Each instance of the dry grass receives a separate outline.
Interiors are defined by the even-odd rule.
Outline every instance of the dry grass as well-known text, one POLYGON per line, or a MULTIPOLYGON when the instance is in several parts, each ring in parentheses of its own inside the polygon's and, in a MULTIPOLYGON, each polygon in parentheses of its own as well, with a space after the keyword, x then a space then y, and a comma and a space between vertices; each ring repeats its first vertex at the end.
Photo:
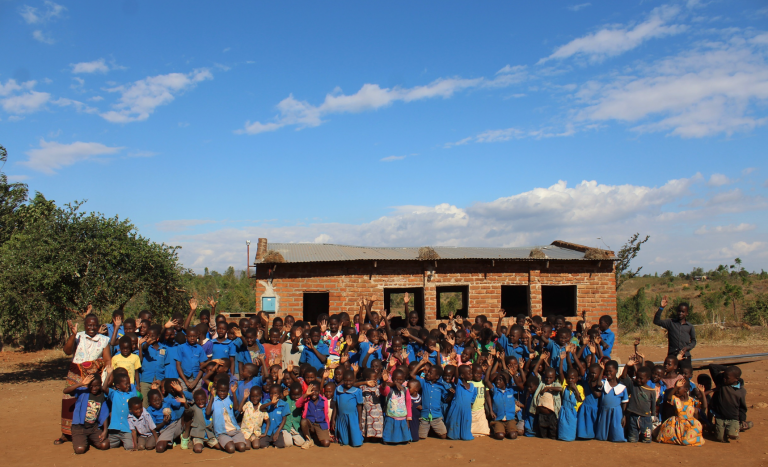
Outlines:
POLYGON ((285 260, 281 253, 275 250, 269 250, 262 260, 262 263, 276 264, 277 263, 285 263, 285 260))
POLYGON ((546 259, 546 255, 542 249, 538 248, 535 248, 530 251, 529 258, 540 259, 546 259))
POLYGON ((432 247, 426 246, 424 247, 420 247, 418 251, 418 260, 436 260, 440 259, 439 254, 432 247))
POLYGON ((588 248, 585 252, 584 258, 590 260, 602 260, 609 259, 613 258, 609 251, 595 248, 588 248))
MULTIPOLYGON (((749 329, 742 327, 724 327, 716 325, 703 325, 695 327, 697 340, 700 343, 720 345, 740 345, 747 346, 768 343, 768 328, 760 327, 753 327, 749 329)), ((661 328, 652 325, 630 332, 620 333, 618 339, 619 343, 627 345, 631 345, 636 338, 640 338, 644 345, 652 345, 665 346, 667 343, 666 331, 661 328)))

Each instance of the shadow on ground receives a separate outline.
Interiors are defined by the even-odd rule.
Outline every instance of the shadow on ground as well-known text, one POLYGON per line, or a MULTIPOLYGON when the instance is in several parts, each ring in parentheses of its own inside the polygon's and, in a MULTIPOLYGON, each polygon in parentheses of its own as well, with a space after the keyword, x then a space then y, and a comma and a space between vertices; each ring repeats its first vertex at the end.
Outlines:
POLYGON ((71 357, 61 357, 40 362, 26 363, 19 364, 12 370, 0 374, 0 383, 27 383, 40 382, 54 380, 63 380, 66 376, 71 359, 71 357))

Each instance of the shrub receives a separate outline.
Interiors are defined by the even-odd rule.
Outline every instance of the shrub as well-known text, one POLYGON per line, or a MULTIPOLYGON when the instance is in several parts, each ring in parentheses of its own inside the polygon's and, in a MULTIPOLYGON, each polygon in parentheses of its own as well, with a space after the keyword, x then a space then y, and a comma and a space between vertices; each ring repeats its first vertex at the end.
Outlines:
POLYGON ((764 326, 768 325, 768 294, 759 294, 752 300, 746 303, 744 318, 745 322, 751 325, 759 325, 764 326))

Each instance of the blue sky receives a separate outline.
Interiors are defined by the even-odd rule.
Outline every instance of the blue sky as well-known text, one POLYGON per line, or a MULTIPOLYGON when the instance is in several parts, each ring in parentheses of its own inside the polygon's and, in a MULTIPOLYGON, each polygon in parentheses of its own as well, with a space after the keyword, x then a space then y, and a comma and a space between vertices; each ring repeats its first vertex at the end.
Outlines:
POLYGON ((245 266, 245 240, 265 237, 274 242, 315 242, 393 246, 447 245, 498 246, 545 244, 557 239, 617 249, 635 231, 653 236, 637 261, 650 272, 715 266, 740 256, 749 270, 768 269, 768 166, 766 162, 768 103, 768 8, 763 1, 521 2, 361 2, 250 3, 0 1, 0 142, 10 151, 5 173, 60 203, 87 198, 86 208, 131 219, 145 237, 183 246, 182 263, 195 269, 245 266))

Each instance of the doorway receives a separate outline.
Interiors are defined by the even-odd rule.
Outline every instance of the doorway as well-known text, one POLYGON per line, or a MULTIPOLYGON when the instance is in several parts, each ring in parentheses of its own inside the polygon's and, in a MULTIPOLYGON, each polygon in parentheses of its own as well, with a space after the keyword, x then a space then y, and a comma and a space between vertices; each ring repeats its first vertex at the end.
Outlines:
POLYGON ((388 288, 384 289, 384 308, 396 316, 390 322, 391 328, 399 328, 406 327, 408 322, 404 312, 404 301, 405 293, 408 293, 410 298, 409 305, 409 312, 416 311, 419 315, 419 326, 424 326, 424 303, 423 288, 415 287, 417 288, 388 288))
POLYGON ((316 325, 317 323, 317 317, 322 314, 329 314, 329 292, 303 292, 303 314, 302 319, 306 322, 316 325))

